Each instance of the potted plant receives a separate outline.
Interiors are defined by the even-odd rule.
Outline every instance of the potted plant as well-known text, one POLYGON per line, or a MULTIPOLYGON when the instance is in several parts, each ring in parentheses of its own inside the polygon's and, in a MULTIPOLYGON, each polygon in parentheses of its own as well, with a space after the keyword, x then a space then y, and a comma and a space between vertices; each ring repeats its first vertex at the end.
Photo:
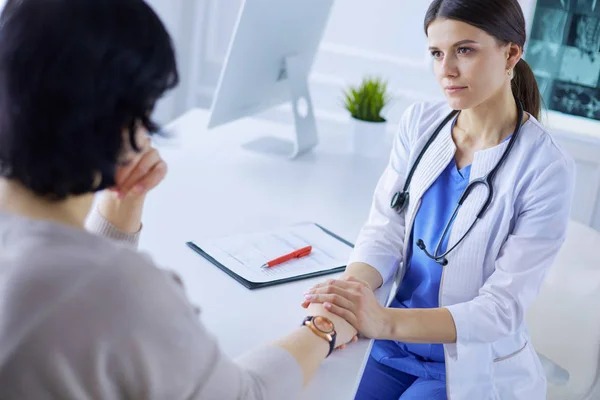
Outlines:
POLYGON ((387 89, 387 83, 379 78, 373 78, 365 77, 359 86, 355 87, 350 87, 344 91, 344 104, 347 111, 349 111, 352 118, 353 130, 353 147, 355 152, 368 156, 380 156, 385 152, 386 142, 386 131, 387 121, 382 115, 382 110, 388 105, 391 100, 387 89))

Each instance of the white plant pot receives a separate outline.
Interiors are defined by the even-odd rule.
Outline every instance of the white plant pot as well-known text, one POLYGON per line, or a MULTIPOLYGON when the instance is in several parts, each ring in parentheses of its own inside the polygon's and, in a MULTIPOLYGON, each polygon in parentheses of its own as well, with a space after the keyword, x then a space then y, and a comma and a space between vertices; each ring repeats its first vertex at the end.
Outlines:
POLYGON ((387 147, 387 133, 386 135, 387 122, 368 122, 352 118, 351 120, 353 135, 353 151, 357 154, 369 157, 381 157, 386 155, 387 147))

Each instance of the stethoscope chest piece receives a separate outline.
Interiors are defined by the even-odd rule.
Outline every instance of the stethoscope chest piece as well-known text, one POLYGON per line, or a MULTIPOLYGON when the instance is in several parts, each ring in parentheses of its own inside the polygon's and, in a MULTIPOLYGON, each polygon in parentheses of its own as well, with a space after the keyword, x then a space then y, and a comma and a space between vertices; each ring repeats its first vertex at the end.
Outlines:
POLYGON ((409 192, 407 191, 400 191, 395 193, 392 199, 391 204, 391 208, 396 210, 399 214, 400 213, 405 209, 408 204, 409 200, 409 192))

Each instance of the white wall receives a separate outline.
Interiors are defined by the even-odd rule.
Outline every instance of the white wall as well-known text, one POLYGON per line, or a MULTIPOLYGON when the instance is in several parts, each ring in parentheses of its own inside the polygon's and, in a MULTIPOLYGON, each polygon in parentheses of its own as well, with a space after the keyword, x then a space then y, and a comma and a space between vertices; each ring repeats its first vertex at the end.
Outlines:
POLYGON ((154 116, 160 123, 167 123, 192 107, 194 100, 188 99, 188 88, 195 86, 197 78, 192 72, 199 71, 196 63, 198 51, 202 48, 198 42, 201 32, 195 28, 201 25, 197 23, 197 16, 202 6, 202 1, 190 0, 146 0, 160 17, 167 28, 173 40, 176 50, 181 82, 178 88, 168 93, 157 105, 154 116))

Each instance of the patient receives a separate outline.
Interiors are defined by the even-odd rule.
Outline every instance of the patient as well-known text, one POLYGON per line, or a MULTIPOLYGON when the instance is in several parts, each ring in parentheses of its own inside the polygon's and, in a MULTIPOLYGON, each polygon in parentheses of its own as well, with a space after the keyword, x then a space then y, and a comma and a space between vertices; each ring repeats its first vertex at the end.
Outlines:
POLYGON ((299 393, 331 350, 350 341, 356 332, 348 323, 321 308, 315 308, 310 321, 276 343, 257 350, 236 361, 229 360, 217 347, 217 339, 207 332, 176 279, 157 268, 150 259, 136 252, 145 195, 165 178, 167 167, 147 137, 159 128, 149 119, 156 100, 179 82, 172 43, 160 20, 142 0, 8 0, 0 18, 0 249, 0 387, 1 399, 288 399, 299 393), (102 191, 98 207, 93 207, 94 193, 102 191))

